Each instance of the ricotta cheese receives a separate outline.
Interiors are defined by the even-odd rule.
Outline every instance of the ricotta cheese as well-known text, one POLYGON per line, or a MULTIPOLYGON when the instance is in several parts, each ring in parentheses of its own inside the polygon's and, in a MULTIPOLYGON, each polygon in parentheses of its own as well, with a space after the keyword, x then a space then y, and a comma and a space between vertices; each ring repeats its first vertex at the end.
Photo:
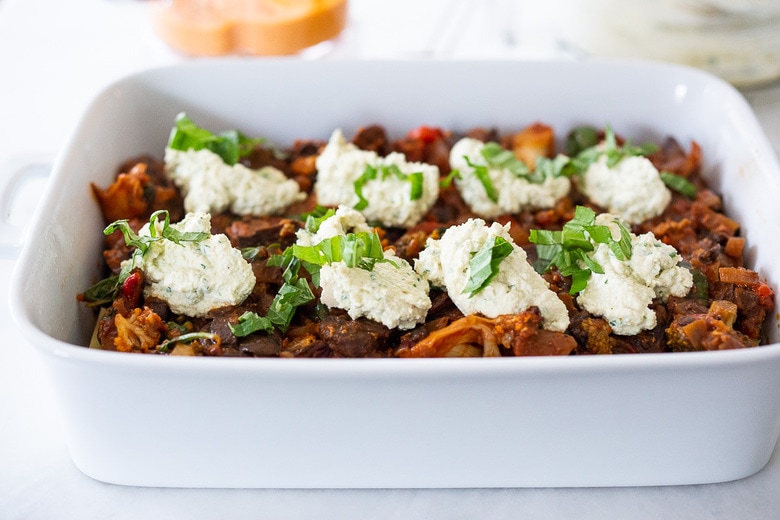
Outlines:
POLYGON ((371 232, 372 228, 367 225, 365 218, 360 212, 344 205, 338 207, 334 215, 328 218, 321 223, 316 233, 312 233, 305 229, 299 229, 296 233, 298 245, 309 246, 314 245, 325 239, 338 235, 345 235, 349 233, 371 232))
MULTIPOLYGON (((693 284, 692 276, 689 270, 679 265, 681 258, 676 249, 656 239, 652 233, 648 232, 639 236, 631 234, 632 252, 629 260, 619 260, 605 244, 598 244, 591 257, 603 268, 604 274, 593 273, 584 289, 577 297, 577 303, 591 314, 604 317, 612 328, 614 333, 620 335, 634 335, 656 326, 656 314, 648 307, 656 297, 665 302, 670 295, 681 297, 689 292, 693 284)), ((596 217, 596 225, 610 225, 614 239, 621 236, 614 223, 616 215, 602 214, 596 217)))
MULTIPOLYGON (((424 321, 431 306, 428 282, 415 272, 411 265, 405 260, 396 256, 393 250, 386 250, 383 255, 388 262, 377 262, 371 271, 356 267, 348 267, 343 261, 324 265, 320 268, 319 279, 321 290, 320 301, 330 308, 342 308, 354 319, 364 317, 381 323, 389 328, 410 329, 424 321)), ((351 208, 342 206, 337 209, 336 214, 322 222, 317 233, 299 230, 297 244, 306 246, 315 245, 329 237, 371 230, 362 214, 351 208)))
POLYGON ((563 331, 568 327, 569 318, 566 306, 550 288, 546 281, 535 271, 528 261, 524 250, 514 243, 509 233, 509 225, 494 223, 488 227, 482 219, 470 219, 463 224, 449 228, 439 240, 428 239, 426 246, 415 263, 415 270, 435 286, 445 289, 453 303, 466 315, 479 313, 491 318, 504 314, 516 314, 536 305, 544 318, 543 327, 548 330, 563 331), (483 290, 471 297, 463 292, 470 278, 469 263, 472 257, 483 245, 495 237, 500 237, 513 245, 513 251, 499 264, 498 273, 483 290))
POLYGON ((255 170, 238 163, 232 166, 225 163, 220 156, 206 149, 182 151, 167 148, 165 154, 165 167, 168 174, 182 191, 185 210, 189 212, 219 213, 229 210, 235 214, 261 216, 278 213, 292 203, 305 199, 306 194, 301 191, 297 182, 288 178, 278 169, 268 166, 255 170))
POLYGON ((618 215, 625 221, 632 224, 637 224, 661 214, 665 209, 671 200, 671 193, 660 178, 659 172, 646 157, 634 156, 623 158, 612 169, 607 165, 607 156, 603 155, 580 176, 578 185, 581 191, 594 203, 606 209, 610 213, 618 215))
POLYGON ((480 152, 486 143, 472 138, 463 138, 454 145, 450 153, 450 166, 460 172, 460 178, 455 178, 455 184, 464 200, 477 215, 489 219, 508 213, 517 213, 527 208, 552 208, 558 200, 568 194, 572 182, 566 177, 547 177, 541 184, 533 183, 512 173, 509 169, 488 167, 489 177, 497 195, 497 201, 491 200, 482 182, 477 176, 474 169, 468 163, 480 166, 486 166, 486 161, 480 152))
POLYGON ((321 301, 328 306, 344 309, 353 319, 364 317, 381 323, 389 328, 410 329, 423 322, 431 305, 428 282, 415 272, 408 262, 396 256, 392 250, 387 250, 384 257, 390 262, 376 263, 372 271, 355 267, 351 268, 340 262, 325 265, 320 269, 321 301))
POLYGON ((326 206, 345 205, 353 208, 361 201, 355 190, 355 182, 363 176, 367 166, 378 168, 394 166, 404 175, 422 172, 422 195, 418 198, 412 201, 412 183, 408 180, 395 175, 379 176, 375 179, 366 181, 362 188, 362 194, 367 203, 366 207, 360 210, 367 220, 381 222, 384 226, 397 227, 412 227, 420 221, 437 200, 439 192, 439 167, 425 163, 415 162, 407 162, 404 154, 393 152, 382 158, 375 152, 362 150, 346 140, 342 132, 337 129, 332 134, 328 143, 316 160, 317 180, 314 187, 319 204, 326 206))
MULTIPOLYGON (((146 252, 136 258, 136 266, 143 270, 146 278, 145 295, 159 298, 167 302, 173 313, 194 317, 205 317, 211 309, 242 303, 255 287, 256 279, 250 265, 242 256, 240 251, 232 247, 228 238, 223 234, 217 234, 200 241, 183 241, 178 243, 165 239, 152 242, 146 252)), ((211 219, 209 213, 188 213, 182 221, 170 226, 182 232, 201 232, 210 233, 211 219)), ((139 236, 150 236, 148 224, 139 231, 139 236)), ((162 232, 162 223, 157 221, 158 231, 162 232)))

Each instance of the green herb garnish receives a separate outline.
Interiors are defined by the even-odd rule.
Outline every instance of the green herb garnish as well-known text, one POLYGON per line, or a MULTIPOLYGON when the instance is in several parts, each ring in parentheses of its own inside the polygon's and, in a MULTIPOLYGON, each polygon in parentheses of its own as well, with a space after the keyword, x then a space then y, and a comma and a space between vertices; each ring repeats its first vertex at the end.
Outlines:
MULTIPOLYGON (((553 178, 561 176, 569 176, 575 172, 571 165, 571 160, 564 155, 559 155, 552 159, 545 157, 538 157, 533 171, 524 163, 517 158, 512 151, 503 148, 495 142, 488 142, 481 148, 480 153, 485 161, 485 165, 471 163, 470 157, 464 156, 467 165, 473 169, 475 175, 483 186, 489 199, 495 203, 498 201, 498 194, 490 177, 489 168, 506 170, 518 177, 526 180, 531 183, 539 184, 544 182, 546 178, 553 178)), ((454 175, 459 177, 457 170, 453 170, 454 175)), ((447 186, 451 180, 449 176, 446 180, 447 186)))
POLYGON ((573 219, 566 223, 560 231, 539 230, 531 229, 529 238, 531 242, 537 245, 537 253, 540 262, 535 266, 539 272, 543 273, 553 266, 557 267, 563 276, 572 276, 572 283, 570 293, 575 294, 583 290, 593 272, 603 274, 603 268, 588 254, 595 250, 595 244, 607 244, 613 254, 620 260, 630 259, 632 250, 630 232, 622 222, 616 222, 622 235, 618 241, 613 238, 610 228, 605 225, 595 225, 595 212, 587 207, 577 206, 573 219))
MULTIPOLYGON (((248 311, 240 316, 237 325, 230 324, 230 329, 236 337, 243 337, 260 330, 270 334, 275 328, 285 332, 290 324, 297 308, 314 300, 314 296, 306 280, 298 276, 300 261, 292 256, 287 264, 283 276, 284 282, 275 296, 270 306, 266 316, 261 316, 254 312, 248 311)), ((269 260, 269 266, 273 264, 269 260)))
POLYGON ((262 138, 250 138, 235 129, 223 132, 218 135, 198 126, 185 113, 181 113, 176 116, 175 125, 169 137, 168 147, 173 149, 182 151, 208 149, 221 157, 224 162, 229 165, 234 165, 242 158, 250 154, 256 146, 267 142, 262 138))
POLYGON ((289 326, 297 308, 314 300, 314 296, 306 280, 297 275, 301 266, 310 273, 314 285, 319 286, 319 270, 324 265, 336 262, 343 262, 349 267, 357 267, 371 271, 376 263, 386 261, 378 234, 370 232, 361 232, 327 238, 312 246, 292 245, 279 255, 274 255, 269 258, 267 265, 285 267, 283 278, 284 282, 273 301, 266 316, 261 316, 253 312, 246 312, 239 319, 238 323, 229 327, 237 337, 245 336, 257 331, 271 332, 275 329, 286 331, 289 326))
POLYGON ((332 208, 328 208, 318 205, 310 212, 301 216, 304 221, 306 231, 313 233, 317 233, 322 222, 335 215, 336 211, 332 208))
POLYGON ((568 174, 572 174, 581 173, 585 171, 602 156, 606 156, 607 160, 607 167, 612 168, 624 158, 634 156, 645 156, 657 151, 657 146, 651 143, 640 145, 633 145, 629 142, 624 143, 622 146, 618 146, 616 137, 611 127, 608 124, 605 129, 605 135, 604 140, 601 146, 592 146, 581 151, 577 155, 571 159, 571 165, 566 168, 568 174))
POLYGON ((562 154, 558 154, 555 158, 539 157, 536 160, 535 172, 541 179, 561 177, 562 176, 571 176, 574 172, 570 158, 562 154))
POLYGON ((498 273, 500 264, 513 250, 513 245, 501 237, 494 237, 485 243, 472 257, 469 263, 470 276, 467 284, 461 292, 468 293, 470 298, 482 291, 492 280, 498 273))
POLYGON ((189 343, 199 339, 205 339, 213 341, 219 341, 220 337, 216 334, 204 332, 191 332, 164 341, 156 348, 161 352, 169 352, 172 344, 179 343, 189 343))
POLYGON ((709 301, 709 285, 706 276, 698 269, 689 268, 690 272, 691 272, 694 286, 694 292, 696 299, 706 303, 709 301))
POLYGON ((343 262, 349 267, 358 267, 367 270, 371 270, 377 261, 384 261, 384 252, 378 235, 374 232, 359 232, 327 238, 312 246, 304 246, 297 244, 292 245, 288 250, 292 256, 310 265, 321 266, 336 262, 343 262))
POLYGON ((398 166, 394 164, 375 167, 369 164, 367 164, 363 173, 353 184, 354 190, 360 201, 353 208, 359 211, 365 209, 368 205, 368 201, 363 195, 363 188, 367 182, 378 178, 384 181, 389 177, 395 177, 410 183, 410 200, 414 201, 420 199, 423 193, 423 172, 415 172, 408 174, 403 173, 398 166))
POLYGON ((657 146, 653 144, 634 146, 629 141, 619 146, 615 135, 610 126, 606 126, 603 143, 599 146, 597 132, 589 127, 580 128, 571 133, 567 144, 567 151, 570 155, 577 154, 570 158, 561 154, 552 159, 545 157, 538 157, 533 171, 524 163, 516 158, 512 151, 504 149, 495 142, 486 143, 480 151, 487 165, 475 165, 467 157, 463 157, 485 189, 487 196, 495 203, 498 199, 498 194, 489 175, 488 167, 508 170, 516 176, 533 183, 543 183, 545 179, 578 174, 585 171, 602 156, 606 156, 608 167, 612 168, 623 158, 633 156, 646 156, 657 150, 657 146))
POLYGON ((586 149, 596 146, 599 143, 598 132, 595 128, 587 126, 581 126, 572 130, 567 137, 565 147, 566 154, 571 157, 575 156, 586 149))
POLYGON ((459 170, 454 169, 445 177, 439 180, 439 184, 440 188, 444 189, 449 187, 456 178, 459 179, 461 178, 459 170))
POLYGON ((150 217, 149 236, 140 236, 132 229, 127 219, 118 220, 108 225, 104 230, 104 235, 110 235, 116 231, 121 232, 127 246, 136 248, 131 257, 132 261, 125 264, 118 275, 113 275, 96 283, 83 293, 83 300, 91 306, 106 304, 114 300, 121 285, 135 266, 136 258, 145 254, 152 243, 161 240, 166 239, 179 244, 186 241, 196 242, 207 238, 210 233, 198 232, 181 232, 170 225, 170 217, 167 210, 154 211, 150 217), (162 229, 158 230, 156 224, 163 215, 162 229))
POLYGON ((482 148, 480 152, 488 166, 499 169, 506 169, 516 176, 527 180, 530 182, 538 183, 543 182, 544 178, 537 173, 531 171, 529 167, 523 162, 518 159, 512 151, 504 149, 498 144, 494 142, 487 142, 482 148))
POLYGON ((115 298, 118 290, 121 284, 119 275, 113 275, 101 280, 86 290, 82 295, 82 300, 90 307, 101 306, 111 303, 115 298))
POLYGON ((104 230, 104 235, 110 235, 118 230, 122 233, 127 246, 137 248, 135 254, 145 254, 152 243, 161 240, 166 239, 179 244, 186 241, 195 242, 206 239, 210 233, 202 232, 183 232, 171 226, 169 212, 166 210, 157 210, 150 216, 149 225, 149 236, 140 236, 129 226, 129 221, 125 219, 116 221, 108 225, 104 230), (157 223, 161 214, 163 217, 162 229, 158 230, 157 223))
POLYGON ((664 184, 670 188, 691 199, 696 198, 696 188, 687 178, 665 171, 660 172, 660 177, 664 184))
POLYGON ((495 203, 498 201, 498 194, 491 180, 488 167, 484 165, 473 164, 467 156, 464 156, 467 165, 473 169, 475 175, 482 185, 485 190, 486 194, 491 201, 495 203))
POLYGON ((274 330, 274 324, 271 319, 272 318, 261 316, 253 311, 246 311, 238 318, 238 322, 235 324, 229 324, 230 329, 236 337, 244 337, 255 332, 261 331, 271 334, 274 330))

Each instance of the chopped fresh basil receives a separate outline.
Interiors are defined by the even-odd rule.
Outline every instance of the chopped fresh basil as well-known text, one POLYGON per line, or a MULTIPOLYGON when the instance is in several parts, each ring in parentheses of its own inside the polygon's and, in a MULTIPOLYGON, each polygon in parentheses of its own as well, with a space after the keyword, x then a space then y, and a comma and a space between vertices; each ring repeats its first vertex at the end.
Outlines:
POLYGON ((486 165, 473 164, 468 157, 464 158, 484 188, 489 199, 496 203, 498 199, 498 194, 489 175, 489 168, 505 169, 517 176, 533 183, 542 183, 548 178, 567 177, 584 172, 602 156, 606 156, 608 167, 613 167, 625 157, 650 154, 657 150, 657 146, 650 144, 636 146, 628 142, 620 146, 611 127, 607 126, 603 143, 598 143, 598 133, 592 128, 584 127, 572 133, 567 142, 567 151, 572 157, 560 154, 554 158, 538 157, 533 171, 524 163, 516 158, 512 151, 504 149, 495 142, 487 142, 480 151, 486 165))
POLYGON ((552 159, 547 157, 538 157, 533 171, 524 163, 518 159, 512 151, 501 148, 496 142, 487 142, 480 152, 490 167, 508 170, 516 176, 523 178, 533 183, 542 183, 548 178, 553 178, 569 174, 567 167, 570 161, 568 157, 561 154, 552 159))
POLYGON ((615 166, 621 160, 626 157, 635 156, 646 156, 656 151, 658 147, 654 144, 648 144, 635 146, 628 142, 624 143, 622 146, 618 146, 616 137, 610 126, 607 126, 605 130, 605 138, 604 142, 605 146, 604 152, 607 156, 607 163, 610 168, 615 166))
POLYGON ((422 198, 423 192, 423 180, 424 180, 422 172, 413 172, 407 175, 407 180, 411 183, 410 194, 410 200, 418 200, 422 198))
POLYGON ((287 274, 291 266, 295 265, 296 278, 298 266, 302 266, 311 276, 312 283, 316 286, 320 286, 319 277, 320 268, 324 265, 343 261, 348 267, 356 267, 371 271, 377 262, 388 262, 395 265, 392 261, 386 260, 379 236, 374 232, 362 232, 336 236, 325 239, 313 246, 304 246, 297 244, 290 246, 282 254, 270 256, 267 265, 286 267, 285 280, 292 285, 298 278, 287 279, 287 274))
MULTIPOLYGON (((379 237, 376 233, 362 232, 326 238, 314 246, 291 245, 282 254, 270 256, 268 266, 280 266, 285 268, 283 275, 284 282, 274 298, 266 316, 260 316, 253 312, 244 313, 239 319, 238 323, 230 326, 234 334, 239 337, 258 331, 272 332, 275 328, 286 332, 298 307, 314 300, 314 296, 306 280, 298 276, 300 266, 304 267, 310 274, 315 285, 319 286, 319 270, 321 266, 335 262, 343 262, 350 267, 356 267, 371 270, 377 261, 386 261, 379 237)), ((314 219, 321 218, 325 213, 314 219)))
POLYGON ((306 280, 298 276, 300 265, 299 259, 292 257, 289 261, 283 274, 284 282, 275 296, 270 306, 266 316, 261 316, 254 312, 248 311, 240 316, 237 324, 230 324, 231 330, 235 336, 242 337, 258 331, 270 333, 276 328, 284 332, 289 326, 297 308, 314 300, 314 296, 306 280))
POLYGON ((459 179, 461 178, 459 170, 453 169, 446 177, 440 180, 439 184, 440 188, 444 189, 449 187, 456 178, 459 179))
POLYGON ((237 324, 228 324, 233 334, 237 337, 244 337, 255 332, 262 331, 270 334, 274 331, 274 326, 270 318, 261 316, 255 312, 247 311, 239 317, 237 324))
POLYGON ((257 259, 261 251, 265 250, 265 246, 255 246, 251 247, 245 247, 241 249, 242 257, 246 260, 251 262, 257 259))
POLYGON ((175 228, 170 225, 170 217, 167 210, 160 210, 153 213, 150 217, 150 224, 149 228, 151 237, 155 239, 163 238, 171 241, 177 244, 181 244, 181 242, 196 242, 204 240, 209 237, 209 233, 203 232, 184 232, 175 228), (164 215, 162 231, 158 234, 156 223, 159 215, 164 215))
MULTIPOLYGON (((465 163, 473 169, 475 175, 483 186, 488 197, 494 203, 498 201, 498 194, 492 182, 489 170, 490 168, 506 170, 518 177, 536 184, 543 183, 546 179, 572 175, 576 170, 567 156, 560 154, 554 158, 538 157, 533 171, 524 163, 517 158, 512 151, 504 149, 498 144, 494 142, 487 142, 480 151, 486 165, 474 164, 469 157, 464 156, 465 163)), ((445 188, 451 181, 451 177, 460 177, 458 170, 454 170, 441 184, 445 188)))
POLYGON ((265 139, 260 138, 252 139, 235 130, 225 131, 218 135, 198 126, 184 113, 181 113, 176 116, 175 125, 169 137, 168 147, 180 151, 207 149, 219 155, 226 164, 234 165, 243 157, 247 156, 257 145, 265 143, 265 139))
POLYGON ((204 232, 183 232, 178 230, 170 225, 170 217, 167 210, 161 210, 154 212, 150 217, 149 236, 140 236, 129 226, 129 221, 125 219, 116 221, 108 225, 104 230, 104 235, 110 235, 118 230, 122 233, 127 247, 136 247, 140 254, 144 254, 148 249, 151 243, 164 239, 172 241, 178 244, 185 241, 196 242, 208 238, 209 234, 204 232), (160 215, 163 215, 163 222, 162 229, 158 231, 156 223, 158 222, 160 215))
POLYGON ((566 154, 571 157, 575 156, 584 150, 593 147, 599 143, 598 132, 595 128, 587 126, 582 126, 573 129, 568 135, 567 137, 565 146, 566 154))
POLYGON ((563 176, 571 176, 574 172, 572 167, 570 158, 562 154, 558 154, 555 158, 538 157, 536 161, 536 166, 535 170, 536 174, 542 181, 547 178, 555 178, 563 176))
POLYGON ((322 222, 335 215, 335 210, 331 208, 326 208, 317 204, 314 210, 302 216, 305 223, 305 230, 311 233, 317 233, 322 222))
POLYGON ((200 339, 205 339, 213 341, 220 341, 219 335, 205 332, 191 332, 164 341, 156 348, 161 352, 169 352, 171 344, 180 343, 188 343, 200 339))
POLYGON ((479 165, 473 164, 467 156, 464 156, 467 165, 473 169, 475 175, 482 185, 489 199, 495 203, 498 201, 498 194, 491 180, 488 167, 484 165, 479 165))
POLYGON ((622 223, 617 222, 621 235, 620 240, 615 240, 608 226, 595 224, 595 212, 588 207, 578 206, 572 219, 564 225, 561 231, 538 230, 534 229, 530 230, 529 240, 536 245, 539 262, 535 266, 537 270, 542 273, 554 266, 558 268, 563 276, 572 276, 571 294, 576 294, 585 288, 591 273, 603 273, 601 266, 588 254, 595 249, 594 244, 606 244, 618 260, 628 260, 632 252, 630 231, 622 223))
POLYGON ((99 306, 109 304, 114 300, 121 285, 120 275, 113 275, 101 280, 86 290, 82 295, 82 299, 89 307, 99 306))
POLYGON ((109 224, 104 230, 104 234, 107 236, 112 234, 117 230, 122 233, 126 246, 131 247, 135 247, 143 253, 148 249, 150 243, 156 239, 150 236, 138 236, 132 228, 131 228, 127 219, 122 219, 109 224))
POLYGON ((243 258, 251 263, 259 258, 269 258, 281 250, 281 245, 278 243, 274 243, 267 245, 245 247, 240 249, 243 258))
POLYGON ((621 146, 618 145, 616 137, 611 127, 608 124, 605 129, 605 134, 603 143, 586 148, 582 150, 575 156, 571 158, 571 164, 566 167, 567 174, 574 174, 581 173, 585 171, 602 156, 606 156, 608 167, 612 168, 624 158, 634 156, 645 156, 657 151, 657 146, 653 144, 633 145, 628 141, 621 146))
POLYGON ((179 323, 175 321, 168 321, 166 325, 167 325, 169 331, 177 332, 180 336, 191 332, 193 327, 191 322, 187 321, 183 323, 179 323))
POLYGON ((136 248, 132 257, 133 261, 128 263, 123 267, 118 275, 113 275, 101 280, 86 290, 82 295, 82 299, 89 306, 98 306, 108 304, 115 299, 121 285, 127 277, 135 264, 136 255, 143 255, 148 249, 151 243, 163 239, 168 239, 179 244, 183 241, 198 241, 206 238, 209 233, 201 233, 181 232, 170 226, 169 212, 162 210, 153 213, 150 218, 150 236, 139 236, 131 227, 128 220, 124 219, 113 222, 104 229, 104 234, 109 235, 117 231, 121 232, 127 246, 136 248), (162 230, 158 232, 155 224, 161 214, 164 218, 162 230))
POLYGON ((683 260, 681 260, 678 265, 683 268, 687 269, 691 273, 693 282, 693 297, 706 305, 709 301, 709 284, 705 274, 700 270, 692 266, 690 262, 683 260))
POLYGON ((472 257, 469 263, 470 276, 467 284, 461 292, 468 293, 470 298, 482 291, 498 273, 500 264, 513 250, 513 245, 501 237, 494 237, 485 243, 472 257))
POLYGON ((378 235, 374 232, 361 232, 334 236, 323 240, 312 246, 304 246, 295 244, 289 248, 292 256, 308 264, 319 266, 336 262, 343 262, 349 267, 358 267, 368 270, 372 270, 374 265, 377 261, 384 261, 384 252, 378 235))
POLYGON ((623 223, 617 222, 622 237, 617 241, 616 241, 610 237, 601 243, 607 243, 615 257, 622 261, 631 259, 632 249, 630 232, 623 223))
POLYGON ((696 188, 687 178, 665 171, 660 172, 660 177, 665 185, 685 196, 692 199, 696 197, 696 188))
POLYGON ((367 182, 377 179, 386 180, 388 177, 393 176, 410 183, 410 200, 417 200, 421 198, 423 193, 423 176, 422 172, 415 172, 408 174, 403 173, 398 166, 394 164, 375 167, 367 163, 364 171, 358 179, 354 181, 353 185, 355 193, 358 197, 359 201, 353 208, 359 211, 365 209, 368 205, 368 201, 363 194, 363 188, 367 182))
POLYGON ((535 180, 535 176, 528 166, 517 158, 513 152, 505 149, 495 142, 487 142, 482 148, 480 152, 488 166, 499 169, 506 169, 516 176, 526 179, 533 182, 540 182, 539 180, 535 180))

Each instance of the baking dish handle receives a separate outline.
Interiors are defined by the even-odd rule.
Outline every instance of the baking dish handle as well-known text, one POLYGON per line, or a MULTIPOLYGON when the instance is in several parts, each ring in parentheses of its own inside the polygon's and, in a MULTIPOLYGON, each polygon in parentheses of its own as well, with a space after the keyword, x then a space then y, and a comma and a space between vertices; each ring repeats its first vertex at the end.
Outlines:
MULTIPOLYGON (((24 188, 34 181, 38 181, 48 178, 51 171, 54 155, 50 153, 36 153, 11 156, 0 166, 0 258, 7 259, 13 259, 17 257, 21 248, 24 243, 27 226, 24 222, 17 222, 12 218, 16 203, 20 202, 20 197, 24 188)), ((34 203, 25 200, 25 214, 30 214, 40 199, 36 198, 34 203)), ((40 196, 40 191, 35 193, 40 196)))

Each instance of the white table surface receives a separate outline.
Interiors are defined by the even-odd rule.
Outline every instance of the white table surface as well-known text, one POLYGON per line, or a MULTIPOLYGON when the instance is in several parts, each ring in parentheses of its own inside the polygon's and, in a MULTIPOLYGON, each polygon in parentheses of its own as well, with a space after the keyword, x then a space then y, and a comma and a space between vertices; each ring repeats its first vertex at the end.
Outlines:
MULTIPOLYGON (((70 461, 52 391, 36 352, 23 339, 8 316, 8 290, 14 259, 0 259, 0 329, 7 332, 0 346, 0 519, 102 519, 161 518, 169 519, 238 518, 576 518, 611 519, 690 518, 703 519, 780 518, 780 451, 776 449, 767 467, 755 475, 736 482, 694 486, 635 488, 572 489, 368 490, 226 490, 137 488, 103 484, 80 473, 70 461)), ((147 25, 147 4, 138 0, 0 0, 0 185, 5 186, 20 164, 49 161, 62 147, 85 105, 100 88, 129 72, 185 60, 158 41, 147 25)), ((528 18, 500 2, 484 1, 468 12, 457 2, 450 3, 453 23, 463 24, 457 29, 432 20, 443 2, 352 0, 349 29, 334 50, 321 59, 413 58, 417 59, 558 57, 548 32, 525 39, 528 18), (515 20, 514 46, 507 48, 505 33, 484 36, 480 28, 497 20, 515 20), (405 19, 407 26, 402 38, 393 28, 405 19), (404 9, 414 7, 418 13, 413 17, 405 16, 404 9), (430 35, 434 27, 443 37, 435 41, 430 35)), ((776 150, 780 150, 780 83, 745 91, 776 150)), ((35 205, 40 180, 19 193, 9 220, 20 224, 35 205)))

